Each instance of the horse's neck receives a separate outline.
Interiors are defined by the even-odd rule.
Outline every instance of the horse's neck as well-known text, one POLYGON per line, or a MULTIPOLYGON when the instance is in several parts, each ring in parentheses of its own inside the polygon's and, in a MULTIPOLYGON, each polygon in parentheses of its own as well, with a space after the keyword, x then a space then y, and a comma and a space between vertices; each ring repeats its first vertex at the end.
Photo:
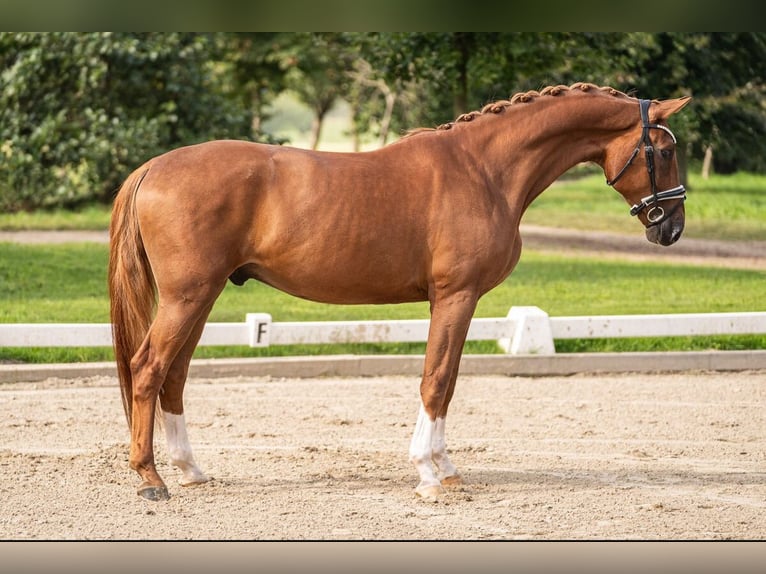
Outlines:
POLYGON ((535 198, 565 172, 579 163, 591 161, 601 164, 606 145, 620 131, 628 128, 633 120, 626 113, 628 103, 615 99, 577 96, 543 97, 545 101, 516 105, 529 107, 514 114, 508 113, 505 117, 487 118, 483 132, 476 130, 474 148, 481 150, 480 157, 492 180, 508 201, 525 209, 535 198))

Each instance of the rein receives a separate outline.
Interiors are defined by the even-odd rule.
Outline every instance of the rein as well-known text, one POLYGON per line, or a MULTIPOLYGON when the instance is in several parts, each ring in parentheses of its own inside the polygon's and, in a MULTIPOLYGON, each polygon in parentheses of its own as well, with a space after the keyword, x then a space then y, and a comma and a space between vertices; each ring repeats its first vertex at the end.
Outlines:
POLYGON ((649 129, 660 129, 669 134, 675 144, 677 140, 669 128, 662 125, 650 123, 648 117, 648 111, 651 100, 639 100, 640 112, 642 123, 642 134, 633 152, 623 167, 613 179, 606 181, 607 185, 613 186, 624 174, 640 151, 641 146, 643 143, 648 173, 651 185, 652 195, 642 198, 639 203, 632 206, 630 210, 631 216, 636 216, 648 207, 647 219, 649 223, 648 227, 657 225, 669 218, 686 199, 686 191, 684 186, 680 185, 664 191, 657 191, 654 168, 654 149, 649 134, 649 129), (682 200, 668 213, 659 205, 660 201, 679 199, 682 200))

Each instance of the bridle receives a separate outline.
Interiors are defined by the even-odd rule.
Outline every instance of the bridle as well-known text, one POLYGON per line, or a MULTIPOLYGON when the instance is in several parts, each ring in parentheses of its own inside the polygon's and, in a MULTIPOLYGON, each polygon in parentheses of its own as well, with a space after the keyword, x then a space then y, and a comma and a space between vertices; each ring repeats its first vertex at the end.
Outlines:
POLYGON ((669 134, 675 144, 677 139, 668 127, 649 122, 648 110, 652 100, 639 100, 640 112, 642 123, 642 134, 632 154, 622 168, 614 178, 605 182, 612 187, 623 175, 640 151, 641 146, 643 143, 648 173, 651 185, 652 195, 642 198, 639 203, 632 206, 630 210, 631 216, 636 216, 645 209, 650 208, 647 213, 648 227, 658 225, 673 215, 676 210, 686 200, 686 191, 684 186, 680 185, 664 191, 657 191, 654 168, 654 149, 649 134, 649 129, 660 129, 669 134), (676 199, 682 200, 668 213, 658 204, 661 202, 676 199))

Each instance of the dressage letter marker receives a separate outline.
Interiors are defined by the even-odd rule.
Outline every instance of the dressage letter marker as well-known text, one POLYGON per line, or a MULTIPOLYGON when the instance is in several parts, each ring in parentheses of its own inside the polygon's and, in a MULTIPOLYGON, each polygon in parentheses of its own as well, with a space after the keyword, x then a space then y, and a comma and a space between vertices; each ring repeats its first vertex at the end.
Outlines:
POLYGON ((252 347, 265 347, 269 346, 270 336, 270 331, 272 319, 271 314, 261 313, 248 313, 246 316, 246 324, 248 325, 249 339, 249 345, 252 347))

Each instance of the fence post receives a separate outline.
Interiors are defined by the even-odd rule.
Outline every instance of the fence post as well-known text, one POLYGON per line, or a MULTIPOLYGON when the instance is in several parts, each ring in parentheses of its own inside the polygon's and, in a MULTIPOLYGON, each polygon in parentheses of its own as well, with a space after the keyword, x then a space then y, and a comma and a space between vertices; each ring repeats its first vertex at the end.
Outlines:
POLYGON ((536 306, 512 306, 507 317, 513 321, 514 331, 511 339, 501 339, 497 342, 506 353, 515 354, 535 354, 542 355, 555 354, 555 349, 551 326, 548 314, 536 306))

